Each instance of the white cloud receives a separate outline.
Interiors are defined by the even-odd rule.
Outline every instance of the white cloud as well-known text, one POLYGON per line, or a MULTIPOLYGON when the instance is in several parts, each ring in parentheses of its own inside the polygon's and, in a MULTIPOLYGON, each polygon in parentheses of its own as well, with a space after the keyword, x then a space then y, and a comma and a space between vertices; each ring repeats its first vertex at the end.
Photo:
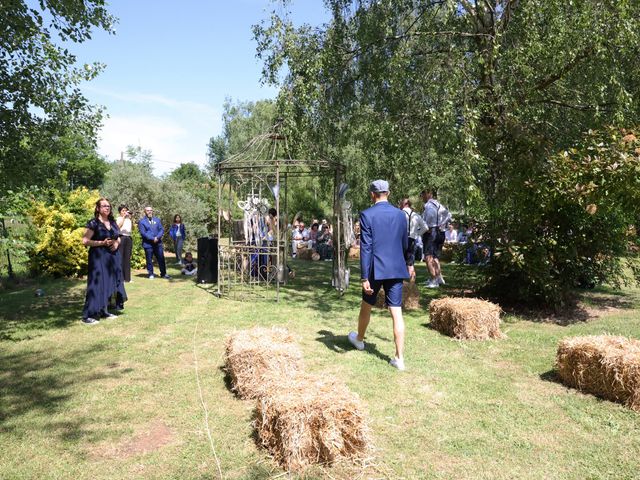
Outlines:
POLYGON ((98 149, 101 154, 112 160, 118 160, 128 145, 139 146, 152 152, 154 160, 154 170, 156 174, 163 174, 171 171, 182 163, 193 162, 201 166, 206 163, 206 151, 209 138, 219 133, 222 128, 221 112, 208 104, 191 101, 176 100, 162 95, 150 93, 116 92, 89 86, 88 92, 96 103, 106 104, 108 116, 99 135, 98 149))
POLYGON ((121 152, 125 152, 127 145, 139 146, 152 152, 155 174, 163 174, 171 171, 182 163, 193 162, 202 166, 206 163, 206 145, 208 137, 194 139, 188 126, 180 124, 169 117, 144 115, 134 116, 126 116, 116 115, 105 119, 103 127, 99 135, 98 149, 100 153, 111 160, 120 159, 121 152))
POLYGON ((116 92, 91 86, 86 86, 85 90, 99 96, 101 96, 132 104, 130 103, 152 105, 161 107, 165 107, 187 113, 201 115, 207 117, 220 117, 220 111, 212 106, 205 103, 172 99, 161 94, 132 92, 116 92))

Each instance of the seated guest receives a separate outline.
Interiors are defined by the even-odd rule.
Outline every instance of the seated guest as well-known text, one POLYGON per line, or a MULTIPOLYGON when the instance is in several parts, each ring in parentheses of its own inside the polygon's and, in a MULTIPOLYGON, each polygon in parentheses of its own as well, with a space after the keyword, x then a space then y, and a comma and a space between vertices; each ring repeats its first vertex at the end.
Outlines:
POLYGON ((319 234, 317 242, 317 250, 320 256, 320 260, 332 260, 333 252, 332 234, 332 230, 330 225, 325 225, 321 233, 319 234))
POLYGON ((309 233, 305 226, 304 221, 299 221, 297 228, 293 230, 292 235, 292 254, 294 258, 297 256, 298 247, 303 245, 308 248, 309 233))
POLYGON ((358 248, 360 247, 360 235, 361 233, 360 228, 360 224, 358 220, 356 220, 353 226, 353 231, 355 238, 355 242, 354 246, 358 248))
POLYGON ((458 243, 458 232, 453 223, 449 223, 445 232, 445 243, 458 243))
POLYGON ((319 233, 319 223, 315 223, 311 225, 311 229, 309 232, 309 248, 314 248, 314 250, 316 246, 319 233))
POLYGON ((186 275, 191 276, 197 274, 197 267, 195 263, 191 252, 186 252, 183 261, 183 267, 181 271, 182 275, 186 275))
POLYGON ((472 228, 470 229, 467 225, 463 225, 461 229, 459 231, 457 239, 457 243, 462 243, 462 244, 466 243, 470 236, 472 232, 472 228))

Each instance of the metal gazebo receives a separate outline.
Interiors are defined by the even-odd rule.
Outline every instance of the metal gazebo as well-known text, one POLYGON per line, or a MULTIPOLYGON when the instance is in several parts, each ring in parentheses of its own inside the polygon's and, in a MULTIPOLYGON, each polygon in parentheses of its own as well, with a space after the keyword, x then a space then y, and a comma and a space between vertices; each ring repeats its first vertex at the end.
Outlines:
POLYGON ((353 240, 350 205, 345 196, 348 187, 344 182, 345 168, 342 163, 319 157, 304 159, 292 158, 287 137, 281 130, 279 121, 269 132, 253 138, 242 151, 219 162, 216 166, 218 177, 218 272, 217 295, 255 295, 264 296, 275 290, 275 299, 279 302, 281 285, 286 283, 289 276, 287 261, 291 239, 291 226, 287 217, 280 214, 287 211, 288 180, 294 177, 325 177, 330 175, 333 180, 333 261, 332 284, 341 295, 349 284, 349 271, 346 264, 348 250, 353 240), (236 204, 242 212, 243 220, 234 223, 232 219, 236 204), (231 225, 231 235, 227 242, 223 235, 223 221, 231 225), (225 201, 229 201, 227 207, 222 206, 225 201))

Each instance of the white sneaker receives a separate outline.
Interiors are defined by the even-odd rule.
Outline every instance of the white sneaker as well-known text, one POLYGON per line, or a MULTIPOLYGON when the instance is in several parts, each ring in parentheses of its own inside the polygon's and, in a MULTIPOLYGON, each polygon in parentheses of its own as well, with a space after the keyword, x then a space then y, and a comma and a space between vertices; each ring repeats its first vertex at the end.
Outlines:
POLYGON ((426 282, 426 287, 429 288, 438 288, 439 286, 439 284, 437 280, 430 280, 426 282))
POLYGON ((404 360, 403 360, 396 358, 392 358, 389 363, 392 367, 396 368, 400 371, 404 371, 405 367, 404 360))
POLYGON ((362 341, 358 340, 356 332, 353 331, 348 334, 348 339, 351 344, 358 350, 362 351, 365 347, 364 341, 362 341))
POLYGON ((437 279, 437 283, 440 285, 445 285, 446 282, 445 281, 441 274, 437 279))

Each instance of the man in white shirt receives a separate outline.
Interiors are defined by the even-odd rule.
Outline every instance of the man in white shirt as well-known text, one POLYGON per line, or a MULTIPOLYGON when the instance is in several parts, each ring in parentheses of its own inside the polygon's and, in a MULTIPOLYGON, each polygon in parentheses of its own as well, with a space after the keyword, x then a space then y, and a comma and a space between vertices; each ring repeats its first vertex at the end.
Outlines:
MULTIPOLYGON (((408 237, 409 249, 412 261, 411 265, 413 265, 416 259, 416 248, 417 242, 428 229, 421 216, 412 209, 412 205, 410 199, 405 197, 399 202, 399 207, 405 214, 407 218, 408 237)), ((420 256, 417 260, 419 261, 423 258, 420 256)))
POLYGON ((303 245, 308 248, 309 237, 309 233, 305 226, 304 222, 300 221, 296 229, 293 230, 292 235, 292 254, 294 258, 297 256, 297 251, 299 246, 303 245))
POLYGON ((421 192, 421 198, 425 202, 422 216, 425 223, 429 230, 423 236, 425 263, 432 278, 425 283, 428 288, 437 288, 441 285, 445 284, 441 271, 439 260, 445 239, 445 233, 447 226, 450 222, 451 216, 447 208, 440 204, 437 199, 437 194, 435 189, 426 189, 421 192))

